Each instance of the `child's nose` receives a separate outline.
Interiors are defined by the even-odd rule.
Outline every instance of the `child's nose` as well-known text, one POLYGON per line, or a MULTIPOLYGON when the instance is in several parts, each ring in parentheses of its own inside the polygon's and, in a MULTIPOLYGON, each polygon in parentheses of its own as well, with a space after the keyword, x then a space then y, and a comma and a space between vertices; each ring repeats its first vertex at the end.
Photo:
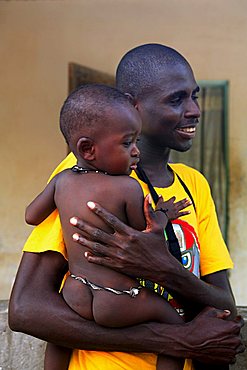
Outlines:
POLYGON ((136 144, 134 144, 132 150, 131 155, 134 156, 138 156, 139 158, 140 152, 136 144))

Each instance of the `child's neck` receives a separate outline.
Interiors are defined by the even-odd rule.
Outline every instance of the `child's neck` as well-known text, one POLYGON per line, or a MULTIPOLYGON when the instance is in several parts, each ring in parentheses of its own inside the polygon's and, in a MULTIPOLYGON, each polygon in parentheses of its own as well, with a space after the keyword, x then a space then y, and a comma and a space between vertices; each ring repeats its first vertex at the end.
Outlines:
POLYGON ((76 165, 72 167, 72 171, 78 173, 86 174, 89 173, 101 173, 107 175, 108 175, 108 173, 104 171, 99 170, 94 168, 91 168, 87 167, 89 168, 82 167, 78 165, 76 165))

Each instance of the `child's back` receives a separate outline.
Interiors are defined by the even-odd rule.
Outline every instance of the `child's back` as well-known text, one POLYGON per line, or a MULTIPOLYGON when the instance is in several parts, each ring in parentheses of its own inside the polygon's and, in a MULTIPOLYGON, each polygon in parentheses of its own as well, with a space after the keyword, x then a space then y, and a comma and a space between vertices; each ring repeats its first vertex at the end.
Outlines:
MULTIPOLYGON (((79 248, 77 243, 73 241, 72 235, 77 231, 69 222, 71 217, 76 216, 94 226, 103 230, 109 231, 109 228, 94 214, 87 208, 87 202, 91 200, 98 202, 124 222, 129 225, 137 229, 141 230, 145 228, 145 223, 143 213, 143 195, 141 187, 136 180, 128 176, 113 176, 101 173, 77 173, 69 169, 60 174, 56 182, 55 198, 55 202, 59 212, 68 256, 70 274, 77 276, 84 277, 95 284, 122 290, 130 289, 132 287, 126 281, 126 277, 110 269, 97 265, 88 263, 83 254, 88 250, 85 247, 79 248)), ((67 303, 85 317, 85 296, 83 296, 88 288, 81 283, 71 278, 68 281, 69 286, 65 287, 63 293, 67 303), (82 306, 79 310, 80 302, 84 302, 82 306)))

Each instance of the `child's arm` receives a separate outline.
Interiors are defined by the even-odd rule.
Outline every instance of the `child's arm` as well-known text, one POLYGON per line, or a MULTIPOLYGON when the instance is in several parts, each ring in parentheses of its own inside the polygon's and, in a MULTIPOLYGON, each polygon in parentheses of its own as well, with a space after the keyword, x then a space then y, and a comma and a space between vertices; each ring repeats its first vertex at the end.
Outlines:
POLYGON ((41 223, 43 221, 56 209, 56 205, 54 199, 55 190, 56 186, 56 183, 58 175, 56 175, 47 185, 43 191, 30 203, 26 209, 25 214, 25 219, 28 224, 33 225, 37 225, 41 223))
POLYGON ((129 177, 127 178, 128 182, 128 183, 125 190, 126 200, 126 214, 128 222, 128 225, 138 230, 144 230, 146 227, 146 223, 144 215, 144 198, 142 189, 139 183, 134 179, 129 177))
POLYGON ((45 354, 44 365, 44 370, 67 370, 69 366, 69 363, 72 351, 71 349, 59 346, 52 343, 47 343, 45 354))
POLYGON ((184 211, 183 210, 192 204, 191 200, 187 198, 182 199, 181 201, 175 202, 176 198, 175 196, 166 201, 164 201, 162 196, 160 196, 157 204, 155 208, 156 212, 160 211, 167 216, 167 220, 174 220, 180 217, 190 214, 190 210, 184 211))
MULTIPOLYGON (((145 221, 143 210, 143 203, 144 201, 142 189, 138 182, 134 179, 129 179, 132 180, 131 188, 126 194, 126 212, 128 220, 128 224, 132 227, 138 230, 144 230, 146 226, 145 221)), ((175 202, 176 198, 173 197, 166 201, 164 201, 161 195, 155 208, 157 212, 158 219, 160 224, 162 224, 164 228, 166 227, 168 220, 172 220, 189 214, 191 212, 188 210, 183 212, 184 209, 192 204, 188 198, 184 198, 182 201, 175 202)))

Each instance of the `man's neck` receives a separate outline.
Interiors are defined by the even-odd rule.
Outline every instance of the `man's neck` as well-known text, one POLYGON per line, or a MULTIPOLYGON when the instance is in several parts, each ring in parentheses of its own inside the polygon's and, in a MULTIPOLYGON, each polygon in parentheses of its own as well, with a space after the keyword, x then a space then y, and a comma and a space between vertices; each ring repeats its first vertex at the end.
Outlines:
POLYGON ((160 187, 168 187, 173 183, 174 179, 174 174, 170 170, 167 165, 169 158, 170 153, 170 149, 166 148, 161 150, 161 148, 149 144, 145 140, 141 140, 139 147, 140 147, 141 154, 140 159, 140 163, 145 172, 153 186, 160 187))

